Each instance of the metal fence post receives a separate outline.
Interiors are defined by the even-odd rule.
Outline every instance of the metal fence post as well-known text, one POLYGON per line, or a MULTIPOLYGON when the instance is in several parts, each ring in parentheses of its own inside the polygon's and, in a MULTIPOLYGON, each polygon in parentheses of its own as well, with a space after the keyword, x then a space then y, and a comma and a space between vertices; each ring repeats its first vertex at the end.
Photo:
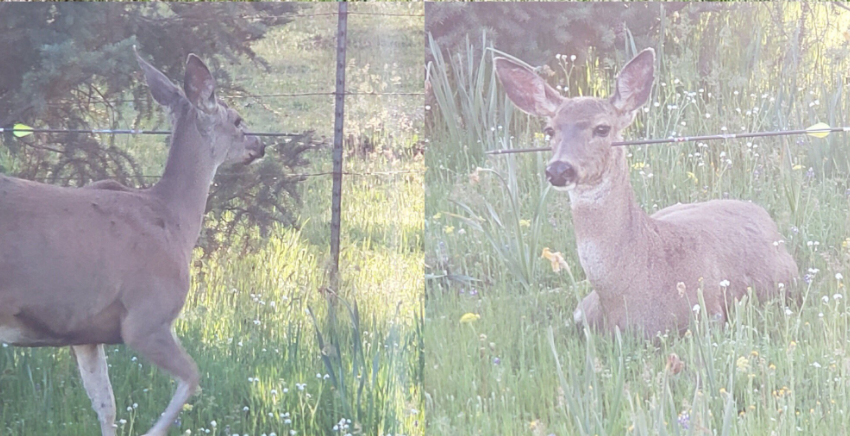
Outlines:
POLYGON ((347 3, 343 1, 338 4, 337 60, 336 69, 335 104, 335 115, 333 156, 332 216, 331 223, 331 288, 336 292, 338 291, 340 238, 341 208, 341 196, 343 164, 344 105, 345 99, 346 34, 347 28, 347 3))

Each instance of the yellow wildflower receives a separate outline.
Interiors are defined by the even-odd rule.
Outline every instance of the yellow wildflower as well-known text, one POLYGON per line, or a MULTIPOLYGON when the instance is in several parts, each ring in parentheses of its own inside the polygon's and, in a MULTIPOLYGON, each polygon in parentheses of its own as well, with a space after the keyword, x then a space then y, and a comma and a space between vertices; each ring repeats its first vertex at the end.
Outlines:
POLYGON ((459 323, 466 324, 471 323, 480 319, 480 315, 475 313, 465 313, 460 319, 459 323))
POLYGON ((444 227, 444 231, 446 234, 450 234, 454 232, 454 227, 450 225, 448 225, 444 227))
POLYGON ((519 223, 521 227, 526 227, 526 228, 530 227, 531 224, 530 220, 520 220, 519 223))
POLYGON ((698 179, 693 172, 687 172, 687 177, 694 182, 695 185, 698 184, 698 179))
POLYGON ((543 249, 541 257, 542 257, 550 261, 553 271, 554 272, 559 273, 562 268, 568 268, 568 265, 563 257, 560 252, 551 252, 549 248, 547 247, 543 249))
POLYGON ((749 369, 749 359, 743 356, 742 356, 737 359, 736 363, 737 369, 740 372, 747 372, 749 369))

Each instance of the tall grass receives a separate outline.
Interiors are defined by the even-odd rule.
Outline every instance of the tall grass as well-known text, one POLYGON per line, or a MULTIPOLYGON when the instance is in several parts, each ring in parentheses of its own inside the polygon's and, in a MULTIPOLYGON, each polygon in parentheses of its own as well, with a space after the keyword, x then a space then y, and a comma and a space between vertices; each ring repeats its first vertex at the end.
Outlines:
MULTIPOLYGON (((418 290, 422 287, 421 251, 395 242, 399 239, 421 240, 421 179, 396 177, 388 180, 349 180, 346 185, 343 235, 357 235, 343 241, 341 288, 347 291, 331 307, 322 292, 327 244, 313 245, 300 230, 278 228, 263 251, 245 256, 227 253, 194 269, 194 281, 186 307, 176 325, 177 334, 202 371, 201 393, 193 398, 176 426, 182 432, 228 435, 238 434, 331 434, 342 419, 348 428, 338 434, 422 434, 423 415, 417 386, 421 385, 418 290), (358 235, 356 229, 375 225, 374 210, 397 217, 397 239, 378 234, 358 235)), ((0 347, 1 435, 61 434, 78 435, 98 433, 97 420, 79 380, 75 363, 67 349, 33 349, 0 347)), ((119 435, 139 434, 146 431, 166 405, 175 388, 168 375, 153 368, 128 347, 109 347, 107 352, 119 411, 119 435)), ((311 179, 312 188, 330 191, 330 179, 311 179)), ((378 169, 379 164, 359 164, 359 170, 378 169)), ((404 166, 416 172, 422 165, 412 162, 404 166)))
MULTIPOLYGON (((557 193, 547 193, 543 178, 546 153, 485 158, 484 151, 497 148, 543 146, 539 120, 512 112, 492 74, 492 52, 472 41, 464 52, 447 55, 431 44, 435 60, 429 72, 438 105, 432 112, 426 183, 426 293, 426 361, 425 388, 429 429, 435 434, 607 435, 612 434, 844 434, 848 421, 848 361, 844 352, 849 329, 844 282, 850 268, 847 178, 841 169, 848 163, 847 136, 835 135, 821 141, 803 136, 630 148, 631 179, 639 204, 650 213, 672 204, 720 198, 748 199, 766 208, 774 218, 804 277, 802 304, 739 302, 727 325, 719 328, 695 312, 690 330, 683 337, 663 335, 650 343, 627 335, 614 337, 576 330, 570 313, 591 289, 577 260, 567 199, 557 193), (556 274, 539 254, 543 246, 563 253, 570 271, 556 274), (533 254, 536 268, 516 268, 523 253, 533 254), (458 320, 467 312, 480 314, 479 320, 463 325, 458 320), (473 136, 461 127, 480 124, 485 135, 473 136), (445 272, 468 280, 442 280, 445 272), (460 62, 475 53, 476 62, 460 62), (495 104, 496 111, 480 110, 495 104)), ((820 121, 844 126, 850 103, 842 94, 849 58, 841 32, 849 22, 829 15, 828 9, 815 7, 810 18, 818 32, 801 46, 793 44, 800 8, 792 5, 766 5, 746 16, 727 11, 718 32, 728 38, 714 48, 716 66, 708 77, 697 72, 697 57, 707 23, 660 17, 659 67, 651 100, 625 135, 630 138, 803 128, 820 121)), ((610 95, 616 70, 640 48, 627 41, 617 56, 589 56, 587 63, 577 64, 567 55, 559 56, 553 85, 569 88, 567 95, 610 95)))

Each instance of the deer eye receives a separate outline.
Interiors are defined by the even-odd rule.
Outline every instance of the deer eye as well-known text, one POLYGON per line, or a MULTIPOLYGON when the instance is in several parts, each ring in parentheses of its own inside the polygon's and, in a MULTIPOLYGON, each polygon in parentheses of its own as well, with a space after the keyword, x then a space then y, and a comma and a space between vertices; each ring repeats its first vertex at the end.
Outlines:
POLYGON ((555 132, 555 130, 551 127, 546 127, 543 131, 544 134, 550 137, 550 138, 554 136, 555 132))
POLYGON ((594 136, 601 137, 605 137, 609 134, 611 127, 606 125, 599 125, 595 127, 593 132, 594 136))
POLYGON ((237 128, 242 126, 243 122, 242 118, 238 116, 234 123, 237 128))

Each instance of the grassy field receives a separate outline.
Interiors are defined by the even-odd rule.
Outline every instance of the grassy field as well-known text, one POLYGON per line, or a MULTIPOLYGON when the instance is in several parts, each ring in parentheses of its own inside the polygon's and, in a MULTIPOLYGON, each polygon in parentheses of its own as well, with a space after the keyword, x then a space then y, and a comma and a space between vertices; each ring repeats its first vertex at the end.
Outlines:
MULTIPOLYGON (((802 304, 739 302, 725 327, 710 326, 696 313, 686 335, 661 335, 654 343, 626 335, 614 337, 579 331, 572 322, 572 311, 590 289, 576 255, 567 195, 549 189, 543 175, 548 153, 485 157, 484 150, 543 146, 540 121, 520 113, 507 101, 492 72, 491 52, 480 52, 488 41, 476 40, 472 54, 462 49, 443 54, 432 46, 435 61, 429 71, 434 91, 429 116, 425 211, 426 259, 425 400, 429 434, 488 435, 733 435, 846 434, 850 419, 850 311, 846 299, 845 277, 850 277, 850 222, 848 218, 847 135, 833 135, 827 138, 789 137, 630 148, 631 178, 638 202, 648 213, 676 203, 728 198, 751 200, 769 210, 800 268, 802 304), (570 268, 557 273, 540 254, 546 248, 563 253, 570 268)), ((718 62, 712 76, 699 75, 696 64, 704 23, 661 19, 662 42, 677 41, 675 46, 656 45, 660 65, 651 101, 625 133, 626 139, 799 128, 819 122, 846 126, 850 105, 844 82, 848 69, 848 49, 842 33, 850 23, 845 14, 828 18, 828 10, 816 8, 812 14, 817 43, 790 44, 800 11, 793 7, 766 7, 754 17, 731 14, 723 20, 727 39, 715 47, 718 62)), ((572 88, 565 95, 609 95, 615 72, 631 54, 621 52, 608 70, 594 58, 577 65, 568 54, 558 57, 552 83, 572 88)))
MULTIPOLYGON (((177 334, 200 368, 202 392, 187 405, 172 434, 315 435, 337 434, 400 435, 424 434, 424 410, 421 403, 421 291, 423 287, 423 159, 415 151, 422 120, 421 96, 348 97, 347 133, 369 136, 378 146, 377 152, 348 158, 346 171, 381 175, 344 177, 340 298, 331 307, 321 289, 327 285, 331 177, 309 177, 299 188, 305 204, 300 212, 299 229, 278 228, 258 251, 247 255, 226 250, 209 260, 196 262, 188 302, 176 325, 177 334)), ((28 349, 2 346, 0 350, 0 436, 61 434, 66 436, 99 434, 97 419, 82 388, 75 364, 67 349, 28 349)), ((256 51, 270 61, 273 73, 259 73, 247 67, 236 67, 237 81, 258 94, 333 90, 335 16, 320 16, 295 20, 257 43, 256 51)), ((373 89, 380 92, 421 92, 421 17, 350 16, 349 21, 349 82, 354 90, 373 89)), ((120 436, 144 433, 165 407, 176 385, 125 346, 108 347, 111 377, 116 395, 120 436)), ((238 106, 252 127, 267 131, 316 129, 318 135, 332 135, 333 98, 264 99, 270 110, 238 106)), ((359 12, 421 13, 421 5, 366 5, 350 8, 359 12)), ((330 150, 312 151, 310 172, 330 171, 330 150)), ((146 160, 150 171, 158 172, 166 150, 152 146, 162 154, 146 160)), ((335 12, 335 5, 317 5, 315 12, 335 12)))

